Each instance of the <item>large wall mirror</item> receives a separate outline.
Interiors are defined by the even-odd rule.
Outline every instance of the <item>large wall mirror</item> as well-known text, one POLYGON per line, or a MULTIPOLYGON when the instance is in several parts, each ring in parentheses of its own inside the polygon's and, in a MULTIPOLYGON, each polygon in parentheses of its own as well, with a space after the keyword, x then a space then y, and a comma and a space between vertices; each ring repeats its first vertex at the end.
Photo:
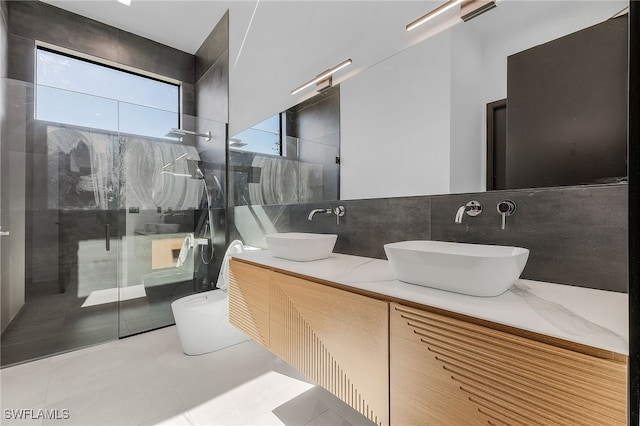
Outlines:
POLYGON ((340 89, 337 85, 285 111, 273 115, 254 126, 230 137, 229 142, 229 204, 233 206, 287 204, 296 204, 339 199, 340 153, 340 89))
MULTIPOLYGON (((401 48, 384 58, 339 81, 339 198, 351 199, 475 192, 493 189, 538 187, 617 182, 626 180, 626 62, 627 1, 515 1, 503 0, 493 9, 467 22, 447 15, 416 30, 425 33, 423 40, 401 48), (506 148, 491 138, 493 134, 507 139, 506 148), (501 179, 493 176, 501 163, 503 168, 501 179), (583 176, 580 168, 581 163, 588 172, 583 176)), ((443 2, 398 2, 397 8, 407 7, 415 19, 416 4, 421 4, 425 13, 443 2)), ((355 65, 358 57, 357 51, 352 51, 355 65)), ((291 88, 301 82, 290 81, 291 88)))

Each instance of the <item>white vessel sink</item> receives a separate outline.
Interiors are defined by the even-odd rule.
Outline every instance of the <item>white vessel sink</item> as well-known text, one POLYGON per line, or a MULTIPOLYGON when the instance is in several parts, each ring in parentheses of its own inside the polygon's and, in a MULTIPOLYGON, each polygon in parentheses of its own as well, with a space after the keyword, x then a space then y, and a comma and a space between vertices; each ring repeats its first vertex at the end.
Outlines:
POLYGON ((520 276, 526 264, 530 251, 524 248, 503 246, 434 241, 405 241, 383 245, 384 249, 398 280, 410 283, 473 296, 496 296, 508 290, 520 276))
POLYGON ((273 256, 276 257, 296 261, 310 261, 328 258, 331 254, 335 245, 338 236, 334 234, 326 234, 298 233, 292 232, 286 233, 270 234, 265 236, 267 245, 273 256))

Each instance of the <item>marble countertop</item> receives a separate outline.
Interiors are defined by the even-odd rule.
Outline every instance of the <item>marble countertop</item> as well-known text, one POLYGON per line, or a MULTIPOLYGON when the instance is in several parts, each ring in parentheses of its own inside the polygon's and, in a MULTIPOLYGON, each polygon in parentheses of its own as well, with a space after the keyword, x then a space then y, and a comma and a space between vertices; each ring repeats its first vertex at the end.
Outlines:
POLYGON ((569 341, 628 355, 628 294, 521 279, 508 291, 497 297, 474 297, 406 283, 396 280, 388 261, 334 253, 327 259, 309 262, 297 262, 273 257, 268 250, 243 252, 232 256, 250 262, 379 294, 457 313, 569 341))

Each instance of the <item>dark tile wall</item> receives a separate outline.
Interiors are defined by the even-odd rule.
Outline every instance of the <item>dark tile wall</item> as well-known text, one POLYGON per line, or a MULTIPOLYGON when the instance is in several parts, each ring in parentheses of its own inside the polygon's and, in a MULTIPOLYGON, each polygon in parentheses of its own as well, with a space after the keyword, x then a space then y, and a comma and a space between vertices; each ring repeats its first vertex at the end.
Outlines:
MULTIPOLYGON (((39 40, 66 48, 75 50, 114 62, 118 60, 118 30, 105 24, 75 15, 64 10, 41 2, 27 0, 29 1, 9 1, 10 17, 9 28, 11 35, 32 41, 39 40)), ((33 72, 31 68, 31 72, 25 75, 12 74, 12 78, 30 82, 33 82, 33 72)), ((33 57, 33 52, 24 52, 28 56, 33 57)), ((10 66, 20 65, 16 62, 11 61, 10 66)))
POLYGON ((431 213, 431 201, 429 197, 400 197, 392 198, 335 201, 291 206, 289 210, 289 222, 291 231, 330 233, 335 233, 339 235, 335 250, 337 253, 352 254, 369 257, 386 259, 384 252, 383 245, 387 243, 411 239, 431 239, 430 219, 431 213), (312 221, 307 220, 309 213, 312 209, 329 207, 333 209, 343 205, 346 211, 338 224, 334 215, 315 214, 312 221))
POLYGON ((201 118, 228 123, 228 89, 229 55, 228 43, 229 37, 229 20, 227 12, 215 27, 195 55, 195 95, 196 115, 201 118))
POLYGON ((324 92, 319 94, 293 107, 286 111, 286 127, 284 131, 284 135, 300 139, 294 152, 289 148, 285 154, 289 157, 306 163, 323 164, 323 180, 324 192, 321 199, 330 200, 339 199, 339 167, 336 163, 335 157, 339 156, 340 136, 340 89, 338 85, 324 92))
POLYGON ((505 188, 522 188, 618 182, 627 177, 627 140, 628 118, 627 108, 629 93, 627 82, 628 70, 628 16, 624 14, 507 57, 506 80, 508 102, 507 109, 506 144, 502 153, 505 157, 505 188))
POLYGON ((122 30, 118 30, 117 51, 117 62, 121 64, 144 70, 151 71, 162 76, 178 80, 184 83, 195 84, 194 73, 195 60, 194 56, 184 52, 122 30))
POLYGON ((5 0, 0 0, 0 78, 4 78, 7 77, 8 65, 8 8, 7 4, 5 0))
MULTIPOLYGON (((186 92, 192 90, 189 86, 194 84, 195 68, 195 57, 189 54, 113 27, 69 12, 42 2, 28 0, 7 2, 10 15, 9 26, 10 37, 8 78, 29 82, 34 82, 34 50, 36 40, 73 50, 120 64, 133 67, 184 82, 186 92)), ((183 108, 185 112, 193 111, 192 97, 184 96, 183 108)))
POLYGON ((227 188, 226 183, 228 150, 227 143, 229 52, 229 19, 227 11, 195 54, 194 98, 196 121, 196 130, 202 132, 211 132, 213 138, 208 141, 203 138, 195 138, 194 142, 201 159, 200 167, 203 169, 208 187, 214 193, 216 201, 213 206, 216 210, 216 237, 213 242, 216 255, 213 262, 208 265, 208 281, 212 284, 216 282, 227 245, 227 234, 226 230, 227 218, 225 213, 227 188))
POLYGON ((11 79, 32 83, 34 79, 34 72, 35 66, 33 50, 35 49, 33 40, 28 39, 14 35, 10 33, 8 41, 9 55, 7 66, 7 77, 11 79))
POLYGON ((606 186, 592 186, 531 190, 513 190, 482 193, 432 197, 432 239, 438 240, 520 246, 530 249, 530 256, 522 278, 623 292, 627 291, 628 282, 627 211, 627 184, 606 186), (464 216, 463 224, 454 224, 453 218, 457 209, 473 197, 483 205, 483 212, 475 217, 464 216), (505 199, 513 200, 517 205, 516 213, 507 218, 506 228, 501 230, 501 217, 496 210, 497 203, 505 199))
MULTIPOLYGON (((385 259, 383 245, 388 242, 421 239, 518 246, 530 249, 530 257, 521 278, 621 292, 627 292, 628 285, 627 214, 628 188, 626 184, 503 191, 465 194, 340 201, 280 206, 260 206, 236 207, 233 212, 248 208, 265 212, 278 232, 308 232, 335 233, 339 235, 335 252, 385 259), (475 218, 465 215, 462 224, 453 223, 457 209, 470 200, 477 200, 483 205, 483 212, 475 218), (316 215, 311 222, 306 218, 313 208, 333 208, 342 204, 347 210, 337 226, 334 216, 316 215), (506 228, 501 230, 501 218, 496 209, 497 202, 508 198, 517 204, 517 211, 507 219, 506 228)), ((253 234, 247 244, 261 244, 259 236, 253 234)), ((243 238, 242 232, 233 228, 234 238, 243 238)))
MULTIPOLYGON (((9 169, 9 155, 8 144, 5 138, 8 114, 8 104, 7 83, 5 79, 7 75, 8 47, 8 9, 5 0, 0 0, 0 198, 0 208, 3 208, 0 212, 0 226, 6 231, 10 225, 9 220, 7 220, 8 206, 8 195, 9 187, 7 178, 9 169)), ((2 285, 2 282, 9 283, 8 263, 9 243, 8 238, 0 238, 0 300, 1 304, 0 309, 0 333, 4 332, 10 321, 14 313, 10 306, 9 288, 7 284, 2 285)))

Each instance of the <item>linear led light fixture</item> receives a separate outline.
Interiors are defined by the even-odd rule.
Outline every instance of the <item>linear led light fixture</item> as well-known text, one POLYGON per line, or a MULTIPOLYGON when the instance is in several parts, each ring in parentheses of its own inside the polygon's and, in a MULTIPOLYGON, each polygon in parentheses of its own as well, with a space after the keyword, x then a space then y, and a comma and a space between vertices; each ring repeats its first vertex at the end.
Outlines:
POLYGON ((425 23, 434 18, 442 14, 461 3, 464 0, 450 0, 433 10, 412 22, 406 26, 406 30, 410 31, 425 23))
POLYGON ((466 22, 496 7, 496 0, 463 0, 460 11, 461 19, 466 22))
POLYGON ((293 95, 305 89, 326 79, 330 77, 335 73, 340 70, 352 63, 352 59, 348 59, 334 67, 327 70, 323 72, 313 79, 306 83, 293 90, 291 93, 293 95))
POLYGON ((116 1, 127 6, 130 6, 131 2, 131 0, 118 0, 116 1))

